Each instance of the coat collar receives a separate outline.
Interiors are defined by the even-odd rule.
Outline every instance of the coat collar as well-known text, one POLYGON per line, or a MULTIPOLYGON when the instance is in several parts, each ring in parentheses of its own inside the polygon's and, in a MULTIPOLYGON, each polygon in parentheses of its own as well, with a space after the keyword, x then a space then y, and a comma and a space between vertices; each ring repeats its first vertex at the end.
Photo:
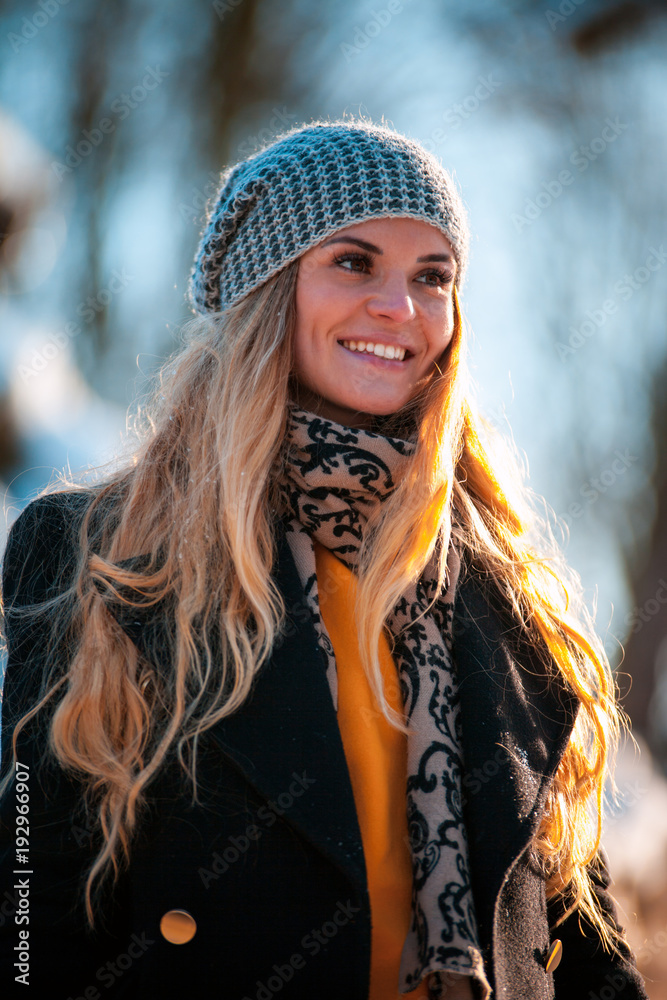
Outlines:
MULTIPOLYGON (((519 654, 516 638, 520 631, 489 601, 488 592, 479 578, 470 573, 460 581, 454 619, 454 655, 459 678, 464 753, 463 792, 474 893, 482 936, 490 940, 494 904, 504 877, 537 828, 549 785, 568 741, 576 713, 576 701, 557 676, 548 678, 536 655, 526 648, 519 654)), ((364 856, 353 793, 338 724, 325 673, 325 667, 298 574, 283 531, 279 532, 274 578, 285 602, 288 623, 256 680, 250 697, 240 710, 210 729, 210 738, 265 799, 278 803, 301 778, 305 792, 292 800, 284 818, 358 885, 366 888, 364 856)), ((116 603, 109 608, 143 654, 157 667, 169 646, 166 617, 157 606, 136 614, 136 610, 116 603)), ((137 564, 140 560, 126 560, 124 565, 137 564)))

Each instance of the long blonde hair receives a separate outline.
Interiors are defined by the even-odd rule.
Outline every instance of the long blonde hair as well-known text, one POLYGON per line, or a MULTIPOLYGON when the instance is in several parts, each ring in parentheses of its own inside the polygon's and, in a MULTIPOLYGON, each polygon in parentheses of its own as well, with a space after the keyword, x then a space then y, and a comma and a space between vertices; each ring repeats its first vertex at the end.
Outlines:
MULTIPOLYGON (((290 397, 298 260, 226 312, 192 320, 184 330, 185 344, 162 368, 145 418, 142 442, 130 460, 92 489, 81 527, 79 553, 73 580, 65 595, 73 607, 70 624, 76 643, 63 675, 46 677, 42 697, 15 729, 13 746, 28 720, 50 705, 49 749, 62 767, 80 777, 102 845, 85 880, 85 901, 89 922, 94 923, 96 893, 107 877, 127 863, 149 784, 175 752, 196 793, 197 744, 203 732, 242 706, 285 621, 284 601, 271 577, 276 551, 274 530, 278 471, 282 459, 290 397), (173 644, 159 677, 109 611, 108 601, 147 606, 170 598, 173 644), (212 628, 220 634, 220 656, 213 656, 208 639, 212 628), (147 557, 141 570, 124 562, 138 555, 147 557)), ((385 714, 395 726, 404 727, 384 699, 377 646, 386 618, 406 588, 423 570, 451 516, 454 536, 465 561, 482 569, 505 598, 531 644, 542 653, 546 669, 559 672, 581 703, 575 728, 554 779, 534 848, 544 865, 548 898, 559 895, 583 911, 611 947, 615 938, 599 909, 587 869, 599 846, 603 784, 622 721, 608 663, 585 608, 576 576, 566 567, 547 525, 540 521, 515 463, 495 453, 501 439, 479 417, 468 390, 465 324, 456 300, 455 332, 436 376, 426 381, 410 406, 385 424, 398 430, 408 419, 417 430, 417 447, 394 491, 369 522, 360 553, 358 580, 358 629, 364 664, 385 714)), ((54 643, 63 629, 61 616, 53 615, 54 643)), ((444 583, 447 551, 441 546, 440 579, 444 583)))

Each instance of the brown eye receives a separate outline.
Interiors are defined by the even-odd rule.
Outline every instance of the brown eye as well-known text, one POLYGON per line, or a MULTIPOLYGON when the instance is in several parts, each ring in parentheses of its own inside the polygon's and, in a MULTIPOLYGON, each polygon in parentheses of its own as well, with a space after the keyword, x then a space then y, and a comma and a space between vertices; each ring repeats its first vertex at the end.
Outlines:
POLYGON ((421 275, 417 280, 426 279, 423 283, 435 286, 436 287, 443 287, 451 282, 453 278, 453 273, 447 270, 433 269, 421 275))
POLYGON ((334 257, 334 263, 338 266, 349 271, 361 273, 365 270, 370 268, 372 264, 372 260, 368 255, 357 253, 349 253, 334 257))

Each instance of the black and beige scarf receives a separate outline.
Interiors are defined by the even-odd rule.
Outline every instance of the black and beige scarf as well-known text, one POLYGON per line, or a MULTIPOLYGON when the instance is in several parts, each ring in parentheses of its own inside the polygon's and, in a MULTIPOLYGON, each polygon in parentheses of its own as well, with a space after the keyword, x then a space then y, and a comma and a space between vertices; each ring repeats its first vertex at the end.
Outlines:
MULTIPOLYGON (((413 877, 412 919, 401 957, 400 991, 412 991, 428 974, 429 996, 446 997, 463 995, 487 998, 491 993, 484 971, 470 884, 467 842, 461 807, 462 756, 457 682, 451 654, 453 604, 460 563, 455 547, 448 540, 447 589, 425 615, 421 615, 437 591, 436 553, 419 579, 407 590, 386 623, 395 641, 394 654, 409 732, 407 740, 407 813, 413 877)), ((393 492, 398 470, 415 449, 412 442, 342 425, 291 405, 284 470, 281 476, 282 512, 286 522, 287 537, 312 615, 324 659, 333 702, 337 710, 337 674, 333 647, 320 613, 313 538, 331 550, 349 568, 355 571, 360 541, 370 510, 393 492)))

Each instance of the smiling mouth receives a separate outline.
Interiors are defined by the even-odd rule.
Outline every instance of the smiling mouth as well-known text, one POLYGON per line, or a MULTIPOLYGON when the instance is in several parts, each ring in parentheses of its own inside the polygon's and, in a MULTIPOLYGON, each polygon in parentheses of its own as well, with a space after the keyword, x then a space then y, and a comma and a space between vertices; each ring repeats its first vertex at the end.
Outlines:
POLYGON ((366 356, 402 362, 412 357, 412 353, 405 348, 397 345, 391 345, 367 341, 343 340, 337 342, 351 352, 361 354, 366 356))

